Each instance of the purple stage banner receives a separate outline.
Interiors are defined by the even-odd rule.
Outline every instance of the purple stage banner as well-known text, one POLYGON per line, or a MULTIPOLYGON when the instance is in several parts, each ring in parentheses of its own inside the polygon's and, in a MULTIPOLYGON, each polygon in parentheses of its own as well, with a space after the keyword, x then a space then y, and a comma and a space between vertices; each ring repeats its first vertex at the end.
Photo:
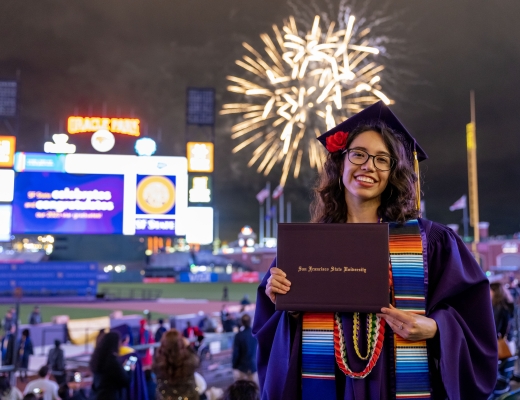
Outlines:
POLYGON ((82 175, 42 172, 22 172, 16 177, 14 199, 13 203, 12 234, 36 234, 40 233, 63 234, 122 234, 123 216, 124 179, 123 175, 96 175, 92 174, 82 175))

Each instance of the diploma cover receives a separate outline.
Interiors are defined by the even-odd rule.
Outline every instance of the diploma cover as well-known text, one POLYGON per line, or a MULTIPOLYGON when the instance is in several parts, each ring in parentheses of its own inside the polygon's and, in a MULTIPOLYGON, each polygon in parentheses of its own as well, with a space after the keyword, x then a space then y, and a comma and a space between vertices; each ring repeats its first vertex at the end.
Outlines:
POLYGON ((302 223, 280 223, 278 227, 277 266, 287 274, 287 278, 291 283, 291 290, 286 295, 276 294, 276 310, 319 312, 354 312, 373 313, 380 312, 381 308, 389 306, 389 229, 387 223, 338 223, 334 224, 302 223))

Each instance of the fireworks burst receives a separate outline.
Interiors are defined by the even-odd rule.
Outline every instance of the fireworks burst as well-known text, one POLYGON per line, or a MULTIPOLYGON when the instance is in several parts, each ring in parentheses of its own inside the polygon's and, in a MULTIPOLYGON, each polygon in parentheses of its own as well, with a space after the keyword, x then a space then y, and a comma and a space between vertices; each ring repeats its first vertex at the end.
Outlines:
POLYGON ((377 45, 377 40, 369 38, 370 28, 357 24, 354 15, 345 17, 345 23, 336 30, 334 21, 323 31, 319 16, 315 17, 311 28, 306 32, 299 31, 294 16, 285 22, 281 30, 274 24, 274 39, 265 33, 260 36, 265 45, 264 56, 247 43, 242 44, 249 53, 236 62, 252 79, 228 76, 228 80, 232 82, 228 90, 244 96, 244 103, 225 104, 219 114, 242 114, 243 120, 232 127, 232 138, 242 140, 231 152, 235 153, 250 145, 257 145, 248 164, 249 168, 258 162, 257 172, 268 175, 276 164, 282 163, 282 173, 280 184, 284 186, 292 168, 294 179, 299 176, 303 158, 307 157, 311 168, 322 169, 323 157, 322 150, 315 138, 320 134, 336 125, 350 115, 379 100, 388 104, 392 102, 382 91, 379 74, 385 67, 372 60, 382 50, 377 45))

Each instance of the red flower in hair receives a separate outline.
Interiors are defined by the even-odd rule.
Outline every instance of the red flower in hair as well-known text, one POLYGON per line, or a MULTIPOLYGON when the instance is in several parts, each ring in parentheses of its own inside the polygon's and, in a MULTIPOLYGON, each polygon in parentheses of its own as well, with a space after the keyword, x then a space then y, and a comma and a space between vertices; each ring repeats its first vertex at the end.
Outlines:
POLYGON ((348 136, 348 132, 345 132, 339 131, 331 135, 326 138, 326 147, 329 152, 335 152, 340 150, 344 150, 346 147, 347 140, 348 136))

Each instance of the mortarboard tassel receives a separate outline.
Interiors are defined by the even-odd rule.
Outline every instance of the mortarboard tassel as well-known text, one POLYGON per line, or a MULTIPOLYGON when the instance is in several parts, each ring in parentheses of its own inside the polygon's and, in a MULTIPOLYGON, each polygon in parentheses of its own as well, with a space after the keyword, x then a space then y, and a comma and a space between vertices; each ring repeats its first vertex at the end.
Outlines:
POLYGON ((416 204, 417 210, 421 211, 421 198, 420 179, 419 164, 416 150, 414 147, 414 153, 413 151, 414 159, 414 170, 416 174, 417 178, 415 185, 416 191, 416 204))

